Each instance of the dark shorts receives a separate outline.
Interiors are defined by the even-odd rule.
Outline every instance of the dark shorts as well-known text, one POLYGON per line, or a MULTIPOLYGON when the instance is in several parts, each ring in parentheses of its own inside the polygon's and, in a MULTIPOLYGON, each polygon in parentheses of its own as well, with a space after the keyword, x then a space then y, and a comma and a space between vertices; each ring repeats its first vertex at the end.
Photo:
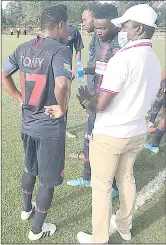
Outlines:
POLYGON ((65 134, 59 138, 42 138, 31 136, 27 134, 22 133, 21 136, 22 137, 25 154, 25 171, 29 173, 34 176, 38 175, 40 184, 44 186, 49 188, 57 186, 61 184, 62 184, 64 175, 65 152, 65 134))
POLYGON ((11 35, 13 35, 13 32, 11 32, 11 35))

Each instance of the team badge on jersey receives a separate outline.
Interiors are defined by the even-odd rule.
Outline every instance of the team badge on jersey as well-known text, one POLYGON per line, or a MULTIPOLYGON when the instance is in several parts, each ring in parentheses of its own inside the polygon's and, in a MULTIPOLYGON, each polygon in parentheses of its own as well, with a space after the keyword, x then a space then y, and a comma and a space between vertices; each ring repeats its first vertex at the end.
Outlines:
POLYGON ((64 63, 64 68, 63 66, 64 71, 71 72, 72 72, 71 69, 70 65, 66 63, 64 63))

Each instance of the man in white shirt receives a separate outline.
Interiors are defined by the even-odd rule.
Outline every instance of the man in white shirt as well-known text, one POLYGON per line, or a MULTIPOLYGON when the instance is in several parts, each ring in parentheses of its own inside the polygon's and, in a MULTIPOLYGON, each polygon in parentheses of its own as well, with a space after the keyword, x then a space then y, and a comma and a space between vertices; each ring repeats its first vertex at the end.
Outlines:
POLYGON ((81 104, 89 110, 97 113, 97 114, 90 146, 91 181, 92 191, 92 235, 81 232, 78 233, 77 238, 80 243, 99 243, 101 244, 108 243, 109 235, 110 217, 112 226, 116 229, 124 240, 131 240, 132 219, 135 207, 136 193, 135 179, 133 173, 133 166, 137 155, 143 146, 146 139, 146 122, 145 118, 149 110, 157 92, 160 82, 160 64, 152 48, 152 43, 151 39, 155 30, 157 15, 155 11, 147 4, 140 4, 132 7, 126 11, 122 17, 112 20, 115 25, 122 26, 121 32, 119 34, 119 44, 125 46, 116 55, 109 60, 101 86, 99 95, 91 98, 86 89, 82 87, 79 90, 78 98, 81 104), (115 175, 119 191, 120 207, 116 215, 112 215, 112 203, 110 197, 112 182, 115 175))

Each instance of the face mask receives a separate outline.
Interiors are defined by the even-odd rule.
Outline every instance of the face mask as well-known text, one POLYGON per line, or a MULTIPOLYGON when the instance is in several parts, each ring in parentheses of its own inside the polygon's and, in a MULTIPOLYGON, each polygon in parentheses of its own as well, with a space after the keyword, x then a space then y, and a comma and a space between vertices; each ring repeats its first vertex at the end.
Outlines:
POLYGON ((137 27, 138 26, 135 27, 129 31, 127 32, 119 32, 118 35, 118 42, 121 48, 122 48, 129 42, 133 40, 128 40, 128 36, 127 38, 128 33, 137 27))
POLYGON ((121 48, 123 48, 128 42, 127 34, 129 33, 126 32, 119 32, 118 35, 118 42, 121 48))

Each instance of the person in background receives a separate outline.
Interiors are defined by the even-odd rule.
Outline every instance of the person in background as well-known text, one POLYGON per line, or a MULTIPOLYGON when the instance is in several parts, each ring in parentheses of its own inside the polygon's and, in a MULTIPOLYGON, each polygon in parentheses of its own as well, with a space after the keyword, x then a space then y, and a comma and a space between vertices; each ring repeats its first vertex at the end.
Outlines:
POLYGON ((118 34, 119 44, 125 46, 109 60, 98 95, 93 95, 85 88, 81 87, 77 96, 81 104, 88 110, 97 113, 90 143, 91 186, 92 188, 92 235, 81 232, 77 233, 77 238, 80 244, 93 243, 104 244, 108 243, 109 237, 110 219, 111 217, 111 224, 115 230, 119 232, 120 236, 127 241, 131 239, 132 221, 135 207, 136 193, 135 179, 133 173, 133 169, 134 163, 138 154, 143 147, 146 140, 147 127, 146 126, 146 116, 150 108, 159 87, 161 73, 159 60, 152 48, 152 37, 155 31, 157 16, 156 12, 147 4, 140 4, 132 7, 127 10, 122 17, 110 20, 117 26, 122 26, 121 30, 118 34), (115 177, 119 192, 120 206, 116 215, 112 215, 112 201, 110 197, 113 179, 115 177))
POLYGON ((63 44, 67 43, 68 35, 68 17, 66 11, 56 6, 52 6, 43 10, 41 17, 41 35, 19 46, 3 65, 2 76, 2 84, 4 88, 21 106, 22 113, 21 128, 21 135, 24 147, 25 157, 25 170, 22 179, 22 189, 23 209, 21 213, 21 220, 28 220, 33 212, 35 211, 32 227, 29 233, 28 238, 33 241, 44 237, 53 235, 56 230, 56 225, 44 222, 51 204, 54 192, 54 187, 61 185, 63 182, 64 173, 65 151, 66 125, 64 115, 66 112, 71 90, 72 72, 71 68, 72 62, 72 58, 71 51, 63 44), (18 69, 20 72, 21 88, 21 92, 16 89, 12 76, 18 69), (36 203, 31 201, 36 180, 37 175, 39 178, 39 184, 36 196, 36 203))
MULTIPOLYGON (((96 61, 95 58, 95 41, 97 37, 96 31, 95 33, 94 30, 94 14, 92 10, 90 9, 86 9, 88 10, 84 10, 82 14, 82 20, 84 29, 88 32, 86 33, 90 33, 94 32, 94 34, 89 44, 89 53, 87 65, 88 67, 90 66, 94 66, 96 61)), ((86 128, 85 132, 84 143, 82 151, 76 152, 78 153, 73 153, 69 154, 69 157, 74 158, 80 160, 85 160, 84 153, 84 148, 86 151, 86 145, 88 140, 89 142, 89 137, 86 128)), ((89 91, 93 92, 94 83, 95 75, 87 75, 87 84, 86 82, 89 91)), ((91 116, 90 118, 88 112, 87 115, 87 126, 89 125, 90 129, 93 122, 91 124, 91 116)))
POLYGON ((162 73, 160 86, 156 96, 156 99, 154 103, 152 108, 152 112, 150 118, 150 120, 147 126, 148 126, 148 132, 150 133, 155 131, 156 129, 154 125, 155 125, 155 121, 157 117, 157 116, 161 109, 163 104, 163 100, 164 96, 162 91, 163 89, 162 84, 165 82, 166 78, 166 67, 165 67, 162 73))
MULTIPOLYGON (((91 47, 88 64, 88 67, 84 69, 87 75, 89 76, 89 73, 93 75, 92 79, 88 77, 87 85, 88 91, 94 94, 98 93, 103 78, 104 70, 103 68, 105 68, 109 59, 120 49, 117 38, 118 29, 112 24, 111 19, 112 19, 118 16, 118 12, 116 7, 111 4, 104 4, 97 8, 95 14, 95 18, 88 12, 83 12, 83 18, 84 24, 88 30, 92 30, 90 23, 92 24, 94 19, 94 24, 96 32, 92 38, 91 47), (90 21, 87 19, 90 18, 90 21)), ((89 143, 93 128, 96 116, 96 113, 88 111, 88 120, 84 139, 84 143, 83 152, 85 157, 84 162, 84 166, 82 176, 78 178, 71 180, 67 181, 67 184, 71 186, 79 186, 86 187, 90 186, 91 176, 91 170, 89 158, 89 143)), ((116 198, 119 194, 115 179, 114 179, 112 188, 111 193, 112 198, 116 198)))
POLYGON ((27 35, 27 31, 26 26, 23 31, 24 35, 26 36, 27 35))
MULTIPOLYGON (((81 51, 84 47, 81 35, 78 29, 69 23, 69 34, 68 41, 66 45, 68 46, 71 51, 71 52, 73 56, 73 49, 75 49, 75 57, 72 69, 72 79, 74 79, 76 74, 76 63, 79 58, 81 58, 81 51)), ((66 133, 67 137, 72 138, 76 138, 76 135, 73 134, 67 131, 66 133)), ((67 12, 67 7, 63 4, 58 4, 58 6, 67 12)), ((66 125, 67 123, 67 117, 68 111, 66 114, 66 125)))
POLYGON ((13 36, 14 34, 13 28, 10 28, 10 36, 13 36))
MULTIPOLYGON (((159 151, 159 146, 161 141, 165 134, 166 130, 166 68, 165 68, 162 74, 161 82, 159 91, 160 95, 160 100, 162 103, 162 117, 159 122, 157 128, 156 127, 155 129, 153 125, 154 133, 154 135, 152 141, 152 143, 148 143, 144 145, 144 148, 154 153, 158 153, 159 151)), ((151 118, 153 117, 155 121, 156 116, 157 112, 158 111, 155 111, 156 113, 152 114, 151 118), (154 115, 154 117, 152 116, 154 115)), ((155 103, 159 102, 156 99, 155 103)))
POLYGON ((20 34, 20 27, 17 27, 17 38, 19 38, 20 34))

